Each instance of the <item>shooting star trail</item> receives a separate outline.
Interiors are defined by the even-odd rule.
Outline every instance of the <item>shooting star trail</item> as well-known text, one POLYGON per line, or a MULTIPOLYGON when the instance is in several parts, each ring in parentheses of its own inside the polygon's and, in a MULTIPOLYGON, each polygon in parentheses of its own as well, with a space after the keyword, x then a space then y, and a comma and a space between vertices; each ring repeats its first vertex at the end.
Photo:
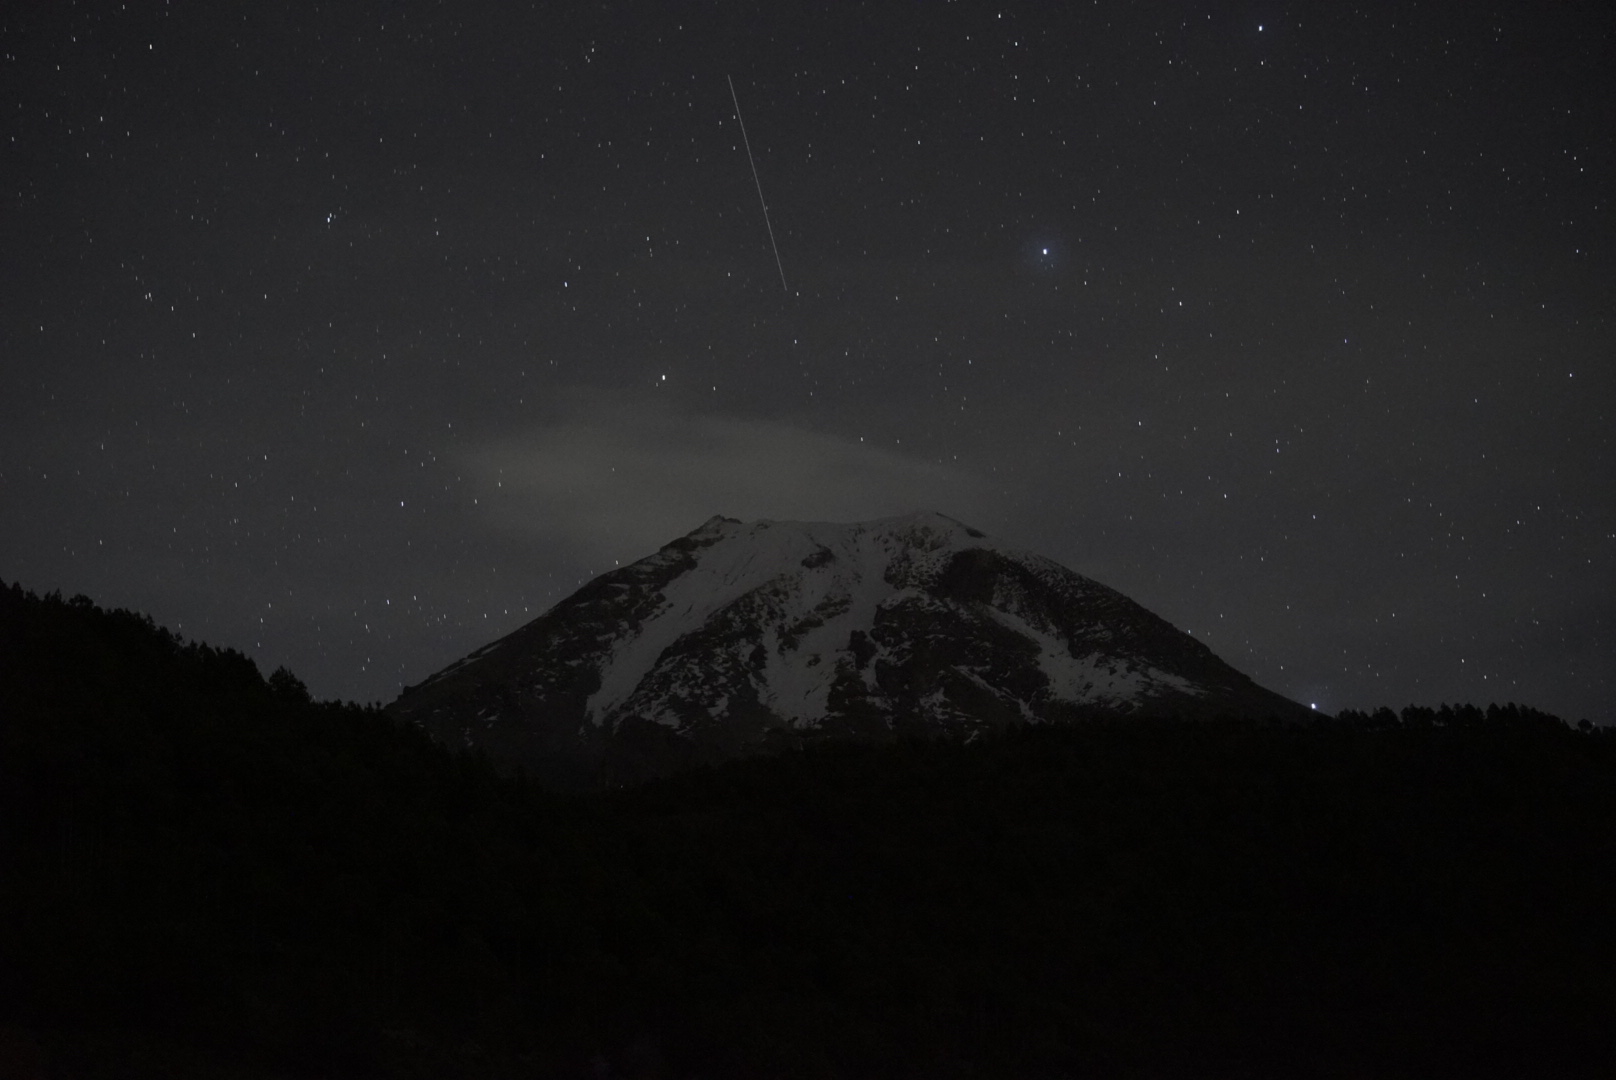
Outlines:
POLYGON ((760 182, 741 115, 738 100, 732 78, 726 75, 732 95, 737 119, 740 127, 759 196, 767 229, 780 274, 783 290, 790 294, 768 213, 767 205, 763 195, 760 182))

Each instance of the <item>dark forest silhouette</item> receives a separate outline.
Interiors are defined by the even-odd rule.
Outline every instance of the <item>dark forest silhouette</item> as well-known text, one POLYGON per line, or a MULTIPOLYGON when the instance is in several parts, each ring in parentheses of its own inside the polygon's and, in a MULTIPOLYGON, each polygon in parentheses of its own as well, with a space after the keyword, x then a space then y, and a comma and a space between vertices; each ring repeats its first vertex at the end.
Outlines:
POLYGON ((0 1057, 46 1059, 57 1076, 810 1077, 1609 1075, 1616 1052, 1616 734, 1516 706, 1382 709, 1304 724, 1143 719, 1014 729, 972 742, 841 743, 699 769, 608 795, 559 796, 450 751, 368 707, 319 702, 284 668, 265 678, 242 653, 184 641, 142 616, 0 585, 0 1057))

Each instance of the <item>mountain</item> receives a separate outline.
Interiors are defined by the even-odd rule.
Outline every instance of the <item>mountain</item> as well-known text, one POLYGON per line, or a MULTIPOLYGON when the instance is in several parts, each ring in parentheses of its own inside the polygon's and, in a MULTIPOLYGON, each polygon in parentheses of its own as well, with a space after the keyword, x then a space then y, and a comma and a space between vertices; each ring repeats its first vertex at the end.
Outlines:
POLYGON ((388 710, 454 746, 477 747, 501 764, 521 766, 545 782, 575 788, 617 783, 694 764, 835 735, 882 738, 909 732, 971 734, 1007 723, 1124 715, 1308 717, 1311 711, 1252 682, 1194 639, 1123 595, 1045 558, 1008 547, 949 517, 928 513, 853 524, 712 519, 643 560, 602 575, 535 620, 404 691, 388 710))

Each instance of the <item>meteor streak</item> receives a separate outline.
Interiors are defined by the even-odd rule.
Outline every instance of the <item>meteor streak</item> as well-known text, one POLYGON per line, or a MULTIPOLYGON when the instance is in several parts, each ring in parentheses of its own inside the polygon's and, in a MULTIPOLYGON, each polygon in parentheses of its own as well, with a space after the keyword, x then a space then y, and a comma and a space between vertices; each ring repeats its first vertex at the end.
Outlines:
POLYGON ((726 75, 734 102, 736 117, 741 129, 743 140, 754 177, 755 184, 757 188, 771 244, 780 274, 783 290, 789 291, 769 217, 760 182, 741 115, 739 104, 732 78, 726 75))

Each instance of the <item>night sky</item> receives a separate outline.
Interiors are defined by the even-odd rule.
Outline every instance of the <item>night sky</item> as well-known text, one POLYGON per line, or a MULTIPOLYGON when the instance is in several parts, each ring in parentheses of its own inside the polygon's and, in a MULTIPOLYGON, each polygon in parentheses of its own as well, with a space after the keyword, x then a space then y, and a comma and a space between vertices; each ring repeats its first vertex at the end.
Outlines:
POLYGON ((594 574, 642 556, 714 515, 845 521, 936 509, 1122 590, 1273 689, 1324 709, 1516 700, 1572 718, 1616 721, 1616 320, 1612 180, 1616 149, 1616 24, 1605 5, 1120 3, 655 4, 87 2, 6 5, 0 42, 0 579, 143 611, 179 632, 293 668, 317 696, 379 701, 542 612, 594 574))

